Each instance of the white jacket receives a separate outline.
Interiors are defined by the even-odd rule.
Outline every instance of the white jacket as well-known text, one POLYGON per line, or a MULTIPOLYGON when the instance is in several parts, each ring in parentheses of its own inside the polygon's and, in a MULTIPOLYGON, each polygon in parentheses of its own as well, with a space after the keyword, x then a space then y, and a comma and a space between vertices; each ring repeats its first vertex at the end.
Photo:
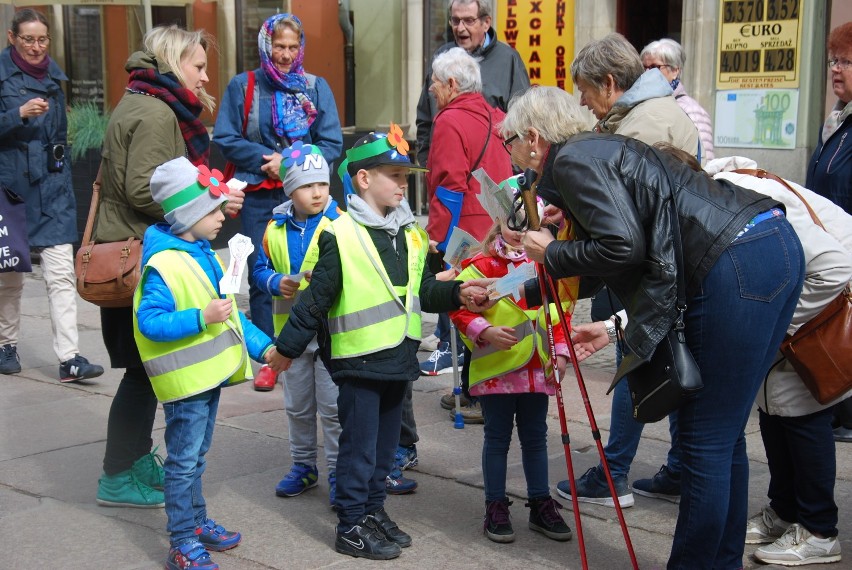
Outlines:
MULTIPOLYGON (((724 179, 738 185, 772 197, 786 206, 788 220, 795 230, 802 244, 806 263, 804 286, 787 333, 792 334, 800 327, 822 311, 852 279, 852 217, 834 203, 791 181, 786 181, 800 193, 814 210, 827 231, 823 230, 813 222, 805 206, 795 194, 776 181, 723 171, 741 168, 755 168, 757 164, 739 156, 712 160, 705 169, 717 179, 724 179)), ((852 390, 828 405, 818 404, 787 360, 779 352, 758 393, 757 402, 760 409, 771 415, 794 417, 810 414, 827 408, 852 395, 852 390)))

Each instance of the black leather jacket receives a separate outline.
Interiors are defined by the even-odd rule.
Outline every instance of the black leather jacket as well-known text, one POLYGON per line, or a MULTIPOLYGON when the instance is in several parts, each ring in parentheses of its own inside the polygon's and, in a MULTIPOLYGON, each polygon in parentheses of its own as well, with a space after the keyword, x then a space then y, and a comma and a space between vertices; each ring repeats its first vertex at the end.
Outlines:
MULTIPOLYGON (((738 233, 757 214, 780 204, 768 197, 723 181, 715 181, 639 141, 612 134, 583 133, 550 148, 538 187, 541 197, 560 207, 574 224, 576 238, 571 241, 554 241, 546 249, 545 267, 554 277, 576 276, 599 278, 623 301, 629 318, 624 336, 630 349, 638 358, 647 359, 676 320, 676 266, 668 198, 674 193, 679 218, 687 291, 687 306, 711 268, 738 233)), ((591 290, 586 282, 580 289, 587 293, 591 290)))

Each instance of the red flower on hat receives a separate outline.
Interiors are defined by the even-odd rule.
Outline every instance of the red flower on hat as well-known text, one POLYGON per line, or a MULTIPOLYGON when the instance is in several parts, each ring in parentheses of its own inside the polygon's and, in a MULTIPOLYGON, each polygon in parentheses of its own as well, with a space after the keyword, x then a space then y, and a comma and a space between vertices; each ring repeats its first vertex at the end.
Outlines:
POLYGON ((197 180, 199 184, 203 187, 207 188, 214 197, 217 197, 229 193, 229 188, 225 185, 223 180, 224 176, 222 172, 217 169, 210 170, 206 165, 201 165, 197 167, 199 172, 197 180))
POLYGON ((391 147, 396 148, 397 152, 402 155, 407 156, 409 151, 409 144, 405 139, 401 127, 395 123, 391 123, 387 138, 387 140, 391 147))

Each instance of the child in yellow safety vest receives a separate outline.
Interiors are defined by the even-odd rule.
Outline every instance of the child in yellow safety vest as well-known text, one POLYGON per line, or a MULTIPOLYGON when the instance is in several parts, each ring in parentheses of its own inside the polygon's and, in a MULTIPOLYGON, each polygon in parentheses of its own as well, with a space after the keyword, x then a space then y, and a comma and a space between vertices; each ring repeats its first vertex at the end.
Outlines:
MULTIPOLYGON (((277 335, 289 317, 290 310, 310 281, 313 269, 319 259, 319 236, 325 227, 340 216, 340 210, 329 194, 329 166, 318 147, 298 142, 283 151, 280 173, 284 193, 290 199, 273 209, 273 218, 268 224, 253 272, 254 282, 259 289, 272 296, 273 329, 277 335)), ((285 409, 287 414, 290 451, 293 464, 290 470, 276 486, 276 496, 293 497, 318 484, 317 454, 317 414, 323 431, 323 446, 327 464, 330 502, 334 507, 336 484, 336 465, 340 432, 337 407, 338 389, 319 357, 318 342, 314 338, 300 357, 295 360, 283 377, 285 409)), ((256 390, 273 390, 277 374, 265 365, 258 374, 254 384, 256 390)))
POLYGON ((438 281, 425 265, 429 238, 416 222, 405 198, 410 170, 417 167, 408 159, 408 146, 399 127, 392 124, 389 135, 371 133, 356 141, 338 170, 348 193, 347 211, 323 230, 319 239, 319 257, 309 286, 302 292, 275 344, 279 355, 269 361, 275 370, 286 370, 317 333, 323 358, 339 390, 338 409, 342 431, 339 442, 336 500, 338 519, 335 549, 345 555, 383 560, 395 558, 412 540, 385 512, 386 478, 392 467, 400 432, 402 401, 408 383, 419 376, 417 353, 421 336, 421 310, 436 312, 454 310, 464 304, 474 305, 487 300, 484 289, 477 284, 438 281))
POLYGON ((240 544, 241 533, 227 531, 208 516, 202 491, 201 477, 206 467, 206 455, 210 447, 222 387, 251 379, 250 358, 263 363, 274 350, 270 338, 236 310, 233 295, 220 294, 220 281, 225 273, 225 267, 208 242, 218 234, 224 220, 222 209, 229 191, 217 170, 210 171, 204 166, 196 167, 183 156, 157 167, 149 185, 153 199, 163 207, 166 222, 149 227, 144 234, 142 277, 133 299, 134 336, 146 371, 165 413, 166 427, 164 436, 167 454, 164 464, 164 491, 170 546, 165 568, 213 570, 218 568, 207 552, 227 550, 240 544))
MULTIPOLYGON (((558 511, 562 506, 550 496, 546 434, 549 396, 555 394, 556 385, 545 371, 550 368, 549 352, 542 308, 530 306, 524 298, 516 301, 509 295, 481 314, 476 314, 463 308, 450 314, 471 354, 469 362, 469 394, 478 398, 485 420, 482 460, 486 505, 483 529, 488 538, 499 543, 513 542, 515 537, 509 514, 510 502, 506 495, 507 456, 512 437, 513 425, 517 424, 528 496, 529 528, 555 540, 563 541, 571 539, 571 531, 558 511)), ((532 262, 523 250, 520 233, 497 221, 485 239, 480 253, 462 263, 461 279, 503 277, 512 269, 532 262)), ((564 373, 569 353, 562 327, 554 327, 558 367, 564 373)), ((552 307, 554 323, 558 320, 552 307)))

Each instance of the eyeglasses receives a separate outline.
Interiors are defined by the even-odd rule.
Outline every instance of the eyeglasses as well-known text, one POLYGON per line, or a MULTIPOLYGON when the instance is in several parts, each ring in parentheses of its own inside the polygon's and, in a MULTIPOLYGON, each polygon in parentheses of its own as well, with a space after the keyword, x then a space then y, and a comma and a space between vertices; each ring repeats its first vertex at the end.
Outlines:
POLYGON ((469 28, 482 18, 480 17, 466 17, 464 18, 452 17, 449 19, 449 23, 453 28, 458 27, 459 23, 464 23, 464 27, 469 28))
POLYGON ((41 37, 36 38, 31 36, 22 36, 18 34, 15 34, 22 42, 25 47, 31 47, 37 42, 41 47, 46 47, 49 45, 51 37, 47 36, 41 37))
POLYGON ((646 71, 652 69, 659 69, 665 67, 673 68, 673 66, 666 64, 653 64, 649 65, 645 65, 643 66, 646 71))
POLYGON ((828 68, 830 69, 836 66, 842 71, 849 70, 852 66, 852 61, 846 60, 847 59, 832 58, 827 61, 828 68))
POLYGON ((519 135, 515 134, 509 138, 502 141, 502 144, 505 150, 510 154, 511 154, 512 150, 513 141, 519 139, 519 135))

